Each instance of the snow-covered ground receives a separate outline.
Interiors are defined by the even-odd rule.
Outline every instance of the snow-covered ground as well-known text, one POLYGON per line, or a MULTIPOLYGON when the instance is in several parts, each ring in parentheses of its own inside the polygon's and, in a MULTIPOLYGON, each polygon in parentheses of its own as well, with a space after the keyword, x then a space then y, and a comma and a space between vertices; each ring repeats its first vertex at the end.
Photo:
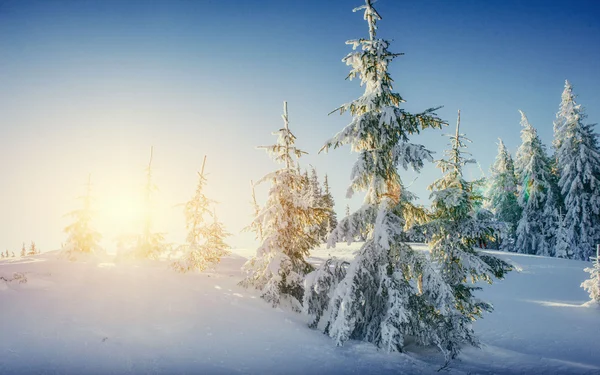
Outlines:
MULTIPOLYGON (((0 281, 0 374, 201 374, 399 374, 435 373, 444 361, 435 349, 411 347, 408 354, 380 352, 368 343, 350 342, 343 347, 336 347, 331 340, 320 332, 307 328, 301 315, 270 307, 253 292, 237 286, 241 266, 251 251, 236 250, 213 271, 200 274, 176 274, 159 261, 140 264, 114 264, 108 260, 70 263, 56 259, 56 253, 0 261, 0 276, 9 279, 16 273, 24 273, 27 283, 0 281)), ((475 329, 484 344, 481 349, 467 348, 443 373, 497 374, 502 373, 554 374, 559 373, 600 374, 600 308, 584 305, 588 295, 578 286, 587 276, 583 262, 501 253, 494 253, 515 265, 518 271, 509 273, 506 279, 484 289, 480 295, 494 304, 495 311, 476 323, 475 329)), ((313 252, 313 262, 319 262, 329 254, 350 259, 356 246, 342 246, 336 249, 319 249, 313 252)))

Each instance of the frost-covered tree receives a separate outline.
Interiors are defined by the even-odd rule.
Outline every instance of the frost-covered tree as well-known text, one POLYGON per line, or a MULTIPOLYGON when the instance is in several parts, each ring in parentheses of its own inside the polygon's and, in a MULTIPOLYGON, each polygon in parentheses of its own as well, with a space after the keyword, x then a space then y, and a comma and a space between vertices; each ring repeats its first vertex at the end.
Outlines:
POLYGON ((571 84, 566 80, 559 110, 554 123, 554 143, 557 169, 560 177, 558 183, 564 203, 565 209, 564 224, 566 228, 568 245, 573 250, 575 259, 587 260, 594 254, 594 245, 600 241, 600 152, 597 139, 598 135, 594 132, 593 125, 583 123, 586 117, 582 107, 576 103, 571 84))
MULTIPOLYGON (((315 208, 324 209, 323 200, 323 194, 321 186, 319 182, 317 173, 315 167, 310 167, 310 176, 307 170, 305 176, 305 181, 307 189, 308 203, 315 208)), ((322 220, 319 225, 311 224, 306 228, 307 232, 310 236, 316 236, 320 242, 325 240, 326 233, 326 220, 322 220)))
MULTIPOLYGON (((99 243, 101 236, 98 232, 93 229, 92 222, 93 216, 91 188, 92 190, 91 177, 89 175, 85 195, 79 198, 83 203, 82 209, 74 210, 66 215, 74 218, 74 222, 66 227, 64 231, 68 236, 60 254, 70 260, 76 260, 79 256, 97 254, 102 251, 99 243)), ((22 252, 26 249, 24 243, 22 252)), ((32 252, 30 248, 28 255, 32 252)), ((33 242, 31 247, 34 248, 33 242)))
POLYGON ((230 247, 224 242, 224 238, 231 235, 225 231, 223 224, 219 222, 215 212, 211 212, 210 206, 214 203, 204 195, 204 188, 207 181, 204 172, 206 158, 205 156, 203 163, 195 193, 193 197, 185 204, 184 210, 186 222, 186 228, 188 232, 186 243, 177 249, 184 254, 172 264, 174 269, 180 272, 186 272, 195 270, 202 271, 209 267, 219 263, 221 258, 229 253, 227 250, 230 247), (207 220, 212 217, 211 221, 207 220))
POLYGON ((506 228, 500 245, 502 250, 515 251, 514 246, 516 239, 516 230, 521 214, 521 208, 518 203, 517 196, 518 198, 517 179, 515 173, 513 159, 500 138, 498 146, 498 153, 495 161, 491 168, 491 174, 489 178, 489 186, 487 194, 490 209, 494 214, 498 221, 506 223, 506 228))
POLYGON ((596 257, 590 257, 590 259, 593 263, 593 267, 588 267, 584 269, 586 272, 590 273, 590 278, 582 283, 581 286, 583 288, 589 293, 591 300, 596 302, 600 304, 600 245, 597 244, 596 257))
POLYGON ((23 257, 27 255, 27 252, 26 247, 24 242, 22 245, 21 253, 20 251, 20 256, 23 257))
POLYGON ((153 171, 152 167, 153 157, 153 147, 151 147, 150 159, 148 165, 145 170, 146 177, 146 181, 143 192, 144 196, 144 203, 143 220, 141 233, 137 234, 130 234, 122 235, 117 238, 117 244, 118 250, 117 259, 147 259, 156 260, 164 253, 168 251, 170 247, 165 241, 164 234, 153 230, 154 220, 153 210, 154 204, 154 193, 158 190, 153 180, 153 171))
POLYGON ((165 234, 153 231, 153 217, 152 208, 154 203, 153 198, 154 193, 158 190, 153 180, 152 162, 153 160, 153 147, 151 147, 150 161, 146 170, 146 182, 144 190, 145 194, 145 213, 143 230, 142 234, 138 237, 137 244, 134 253, 137 258, 152 259, 157 259, 169 248, 165 242, 164 235, 165 234))
POLYGON ((337 215, 334 209, 335 204, 333 196, 330 190, 327 173, 324 178, 323 192, 322 199, 322 207, 326 209, 326 218, 323 222, 321 226, 321 232, 323 235, 322 239, 326 239, 331 231, 336 228, 338 223, 337 219, 337 215))
POLYGON ((329 239, 330 247, 339 241, 352 242, 361 231, 367 231, 367 240, 347 267, 342 261, 331 259, 307 277, 304 310, 310 318, 310 325, 325 331, 339 346, 349 339, 368 341, 387 351, 402 351, 409 336, 422 345, 436 345, 449 358, 455 355, 444 316, 454 307, 453 291, 423 253, 415 251, 402 240, 407 222, 412 220, 407 197, 397 167, 420 169, 426 161, 433 161, 431 153, 422 145, 409 142, 409 137, 426 128, 440 128, 444 122, 436 116, 433 108, 414 116, 398 106, 404 101, 400 95, 392 91, 392 80, 388 72, 388 65, 397 55, 388 50, 389 42, 376 37, 376 22, 381 18, 369 0, 365 4, 354 11, 364 10, 364 17, 369 27, 369 38, 348 41, 354 50, 342 60, 351 66, 350 79, 359 77, 366 90, 361 97, 338 108, 341 113, 349 111, 353 118, 349 125, 324 144, 324 151, 348 144, 359 156, 353 168, 347 196, 351 197, 356 191, 366 191, 363 207, 341 220, 329 239))
POLYGON ((450 137, 450 149, 445 152, 446 158, 439 160, 437 164, 444 175, 430 186, 432 203, 432 219, 427 225, 432 259, 441 265, 441 273, 444 279, 451 287, 456 305, 449 309, 443 323, 448 327, 447 349, 455 356, 463 343, 479 346, 479 342, 475 336, 471 323, 482 316, 483 312, 492 310, 492 305, 475 297, 473 292, 482 288, 472 285, 479 281, 484 281, 491 284, 494 277, 501 279, 510 268, 508 264, 496 257, 479 252, 474 249, 480 239, 501 230, 504 225, 495 221, 491 215, 480 215, 478 208, 484 197, 477 191, 483 180, 466 181, 463 175, 464 166, 476 161, 466 157, 466 143, 471 141, 459 132, 460 111, 455 135, 450 137))
POLYGON ((557 190, 550 169, 550 161, 546 154, 545 149, 535 129, 529 122, 524 112, 520 111, 522 128, 521 133, 522 143, 517 152, 515 166, 517 176, 521 187, 519 192, 518 201, 522 210, 522 214, 517 227, 516 237, 517 235, 516 247, 517 251, 522 253, 549 256, 554 256, 555 231, 557 227, 559 202, 557 190))
POLYGON ((210 249, 212 255, 213 263, 219 262, 222 257, 229 254, 228 248, 229 250, 230 246, 224 242, 225 238, 231 235, 225 228, 223 223, 219 221, 215 210, 213 208, 212 221, 208 226, 207 231, 207 238, 206 245, 208 249, 210 249))
POLYGON ((315 168, 311 167, 310 175, 309 180, 310 188, 314 197, 315 201, 319 202, 319 205, 323 194, 321 186, 319 181, 317 172, 315 168))
POLYGON ((294 165, 294 160, 306 153, 295 146, 296 138, 289 129, 288 123, 287 102, 284 102, 284 128, 272 134, 279 136, 275 145, 259 147, 266 150, 278 163, 282 163, 284 167, 264 176, 256 184, 271 182, 267 201, 247 229, 254 230, 263 240, 257 251, 256 255, 243 266, 245 277, 240 284, 246 287, 253 287, 261 291, 261 297, 275 306, 287 299, 295 310, 299 310, 304 292, 303 277, 314 268, 306 260, 310 250, 319 243, 318 238, 306 229, 320 224, 324 218, 323 210, 312 205, 304 177, 294 165))
MULTIPOLYGON (((260 212, 260 207, 256 199, 254 182, 251 179, 250 184, 251 182, 252 196, 252 205, 254 212, 254 217, 257 217, 260 212)), ((262 223, 258 223, 252 228, 255 230, 257 238, 261 243, 263 239, 262 223)))
POLYGON ((27 255, 35 255, 39 253, 39 251, 36 246, 35 244, 36 243, 32 241, 27 255))
POLYGON ((559 214, 558 226, 556 231, 555 240, 554 252, 556 257, 561 258, 571 259, 573 256, 573 250, 570 246, 567 228, 564 219, 564 215, 559 214))

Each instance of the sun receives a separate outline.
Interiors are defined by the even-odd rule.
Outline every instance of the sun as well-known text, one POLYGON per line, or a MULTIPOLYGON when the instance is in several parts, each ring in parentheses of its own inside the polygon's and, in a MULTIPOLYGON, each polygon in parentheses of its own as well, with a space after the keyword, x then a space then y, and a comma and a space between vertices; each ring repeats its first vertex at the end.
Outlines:
POLYGON ((140 232, 141 225, 144 215, 144 211, 139 194, 135 194, 123 191, 105 195, 102 199, 99 199, 97 206, 97 222, 98 228, 103 235, 104 241, 114 242, 118 236, 126 234, 136 234, 140 232))

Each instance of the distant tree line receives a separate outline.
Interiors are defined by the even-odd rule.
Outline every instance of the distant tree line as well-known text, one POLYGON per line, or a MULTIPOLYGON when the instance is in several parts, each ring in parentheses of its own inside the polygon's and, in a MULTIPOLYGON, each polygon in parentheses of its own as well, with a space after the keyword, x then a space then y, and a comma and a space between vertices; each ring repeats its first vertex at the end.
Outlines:
MULTIPOLYGON (((31 255, 35 255, 40 254, 40 249, 36 246, 35 242, 32 241, 30 246, 28 250, 24 242, 22 248, 20 252, 20 257, 23 257, 31 255)), ((12 258, 16 257, 15 252, 6 250, 5 252, 0 252, 0 258, 7 258, 12 257, 12 258)))

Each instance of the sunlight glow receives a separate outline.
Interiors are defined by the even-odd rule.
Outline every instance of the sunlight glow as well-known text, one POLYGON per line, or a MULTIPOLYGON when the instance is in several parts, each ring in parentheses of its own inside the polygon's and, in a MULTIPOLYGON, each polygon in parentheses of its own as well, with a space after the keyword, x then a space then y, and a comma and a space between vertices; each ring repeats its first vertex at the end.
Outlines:
POLYGON ((123 191, 107 195, 98 199, 96 207, 97 209, 97 225, 98 229, 103 235, 103 243, 108 248, 114 247, 114 242, 117 237, 124 234, 136 234, 140 232, 144 213, 143 205, 139 196, 140 193, 123 191))

